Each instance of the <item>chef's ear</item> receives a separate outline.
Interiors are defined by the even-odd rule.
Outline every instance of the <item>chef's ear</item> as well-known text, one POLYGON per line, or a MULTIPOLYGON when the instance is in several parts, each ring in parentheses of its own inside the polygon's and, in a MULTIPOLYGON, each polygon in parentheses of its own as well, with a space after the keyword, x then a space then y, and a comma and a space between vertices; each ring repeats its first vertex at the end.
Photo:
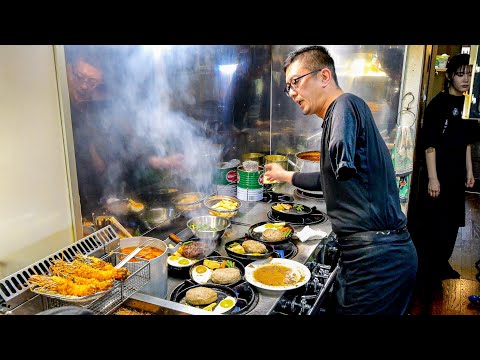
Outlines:
POLYGON ((319 72, 320 79, 322 82, 322 84, 326 85, 330 82, 332 78, 332 74, 330 70, 331 69, 325 68, 319 72))

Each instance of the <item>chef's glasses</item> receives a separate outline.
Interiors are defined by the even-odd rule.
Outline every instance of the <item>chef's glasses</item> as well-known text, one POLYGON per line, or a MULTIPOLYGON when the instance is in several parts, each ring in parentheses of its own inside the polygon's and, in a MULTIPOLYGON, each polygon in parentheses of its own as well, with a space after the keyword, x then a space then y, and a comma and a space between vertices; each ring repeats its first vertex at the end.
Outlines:
POLYGON ((78 73, 74 68, 72 72, 72 73, 76 81, 80 84, 84 83, 89 87, 87 88, 93 89, 97 87, 98 85, 102 84, 102 80, 90 77, 87 77, 82 74, 78 73))
POLYGON ((314 70, 298 77, 294 78, 289 82, 291 83, 287 83, 284 89, 285 94, 289 97, 290 97, 290 91, 292 88, 293 86, 293 89, 297 89, 299 85, 299 80, 303 78, 308 75, 318 72, 324 69, 323 67, 322 69, 320 69, 314 70))

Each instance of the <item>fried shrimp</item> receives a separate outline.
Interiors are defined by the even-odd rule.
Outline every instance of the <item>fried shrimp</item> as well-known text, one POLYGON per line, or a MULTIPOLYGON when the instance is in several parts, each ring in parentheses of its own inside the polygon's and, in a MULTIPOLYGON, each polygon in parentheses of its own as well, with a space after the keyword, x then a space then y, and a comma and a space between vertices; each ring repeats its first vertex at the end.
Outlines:
POLYGON ((56 276, 36 275, 32 275, 28 280, 31 284, 40 286, 44 292, 49 293, 55 293, 63 295, 71 296, 80 297, 88 296, 100 291, 96 286, 91 284, 87 285, 76 284, 72 280, 56 276))
POLYGON ((106 291, 114 287, 116 280, 123 281, 131 274, 128 268, 116 268, 111 264, 98 258, 77 254, 72 262, 68 262, 60 259, 53 260, 50 269, 50 275, 32 275, 28 280, 29 284, 39 286, 34 291, 43 293, 76 297, 85 297, 100 292, 106 291))
POLYGON ((76 260, 86 264, 96 269, 103 270, 110 270, 114 269, 114 266, 110 263, 98 258, 91 256, 87 256, 80 254, 76 254, 74 260, 76 260))
POLYGON ((50 267, 51 271, 57 274, 75 275, 75 276, 103 281, 111 279, 119 280, 120 281, 125 279, 129 276, 130 272, 127 268, 113 268, 109 270, 104 270, 96 269, 86 264, 76 260, 70 263, 62 261, 58 261, 50 267))
POLYGON ((110 289, 114 284, 114 280, 112 279, 101 281, 94 279, 85 278, 73 275, 68 276, 64 277, 71 280, 76 284, 81 285, 93 285, 100 291, 104 291, 110 289))

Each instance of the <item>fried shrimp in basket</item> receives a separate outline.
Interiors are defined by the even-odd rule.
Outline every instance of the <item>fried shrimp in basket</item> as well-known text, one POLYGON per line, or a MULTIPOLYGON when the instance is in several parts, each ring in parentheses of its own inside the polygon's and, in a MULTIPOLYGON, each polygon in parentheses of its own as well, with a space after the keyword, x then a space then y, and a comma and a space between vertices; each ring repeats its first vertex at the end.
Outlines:
POLYGON ((112 269, 107 270, 103 270, 97 269, 91 266, 76 260, 72 262, 67 262, 60 260, 54 261, 54 265, 50 266, 51 271, 56 274, 73 275, 84 278, 93 279, 100 281, 110 280, 113 279, 121 281, 125 279, 130 275, 130 271, 126 268, 119 268, 119 269, 112 267, 112 269))
POLYGON ((88 296, 100 291, 97 286, 90 284, 83 285, 74 283, 71 279, 64 278, 59 276, 33 275, 28 280, 31 284, 40 286, 42 288, 42 292, 54 294, 56 293, 58 294, 77 297, 81 297, 88 296))
POLYGON ((111 288, 114 284, 114 280, 112 279, 101 281, 91 278, 85 278, 73 275, 68 275, 66 276, 61 274, 57 276, 59 276, 71 280, 76 284, 81 285, 91 285, 95 286, 98 290, 99 291, 105 291, 111 288))
MULTIPOLYGON (((32 291, 39 293, 72 297, 88 297, 95 294, 105 292, 111 289, 115 286, 115 280, 121 281, 126 279, 131 274, 128 268, 116 268, 111 264, 98 258, 77 254, 72 262, 68 262, 60 259, 53 260, 50 269, 50 275, 32 275, 28 280, 32 287, 32 291)), ((82 301, 84 299, 77 299, 82 301)))
POLYGON ((88 256, 80 254, 76 254, 74 258, 74 262, 76 260, 80 262, 88 265, 96 269, 103 270, 110 270, 115 269, 113 265, 112 264, 108 262, 93 256, 88 256))

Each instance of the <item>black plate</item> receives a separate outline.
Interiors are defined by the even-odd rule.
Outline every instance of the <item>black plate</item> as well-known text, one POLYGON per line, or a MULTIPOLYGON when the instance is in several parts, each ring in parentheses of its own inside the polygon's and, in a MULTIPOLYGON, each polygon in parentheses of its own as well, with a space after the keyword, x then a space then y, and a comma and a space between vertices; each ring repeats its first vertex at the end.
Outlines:
MULTIPOLYGON (((185 278, 189 276, 189 271, 191 267, 199 261, 202 259, 199 259, 198 261, 194 263, 187 266, 182 267, 173 265, 167 263, 167 266, 169 274, 170 275, 177 277, 185 278)), ((214 247, 212 251, 212 252, 208 254, 207 253, 207 257, 216 255, 220 256, 220 254, 214 250, 216 249, 214 247)), ((181 243, 183 244, 187 242, 194 241, 199 241, 199 239, 197 238, 191 238, 181 243)))
POLYGON ((291 226, 300 225, 306 226, 304 225, 322 224, 328 220, 328 216, 324 213, 316 208, 316 206, 312 206, 312 213, 307 216, 298 218, 293 220, 287 221, 278 216, 274 215, 270 209, 267 214, 267 218, 272 222, 280 222, 284 221, 289 223, 291 226))
MULTIPOLYGON (((222 256, 209 256, 200 260, 196 263, 191 266, 190 267, 189 274, 192 281, 198 284, 201 284, 195 280, 192 274, 194 270, 198 265, 202 265, 205 259, 217 261, 229 260, 235 263, 235 267, 239 269, 240 271, 241 277, 239 280, 232 283, 226 284, 219 284, 222 285, 231 286, 236 284, 243 280, 244 278, 245 270, 243 265, 240 261, 233 258, 222 256)), ((210 279, 205 283, 208 284, 216 284, 210 279)))
POLYGON ((253 231, 256 227, 269 223, 274 223, 276 222, 269 221, 265 221, 252 225, 248 230, 248 236, 253 239, 261 242, 265 244, 268 244, 273 245, 283 243, 291 240, 292 237, 294 233, 294 229, 290 224, 286 223, 285 226, 291 228, 291 232, 289 236, 287 236, 284 240, 276 241, 267 241, 269 240, 263 238, 262 233, 255 232, 253 231))
MULTIPOLYGON (((275 245, 271 245, 265 244, 267 246, 272 246, 274 250, 273 251, 270 256, 273 258, 283 258, 290 259, 296 256, 298 252, 298 247, 294 243, 289 241, 284 243, 275 245)), ((242 262, 243 265, 246 266, 252 262, 260 259, 257 258, 253 259, 240 258, 241 254, 231 253, 233 254, 229 256, 242 262)))
POLYGON ((237 243, 242 244, 244 241, 249 240, 256 240, 247 238, 249 237, 245 237, 243 238, 231 241, 225 243, 225 249, 227 254, 232 257, 238 258, 244 260, 249 260, 254 261, 262 259, 265 259, 272 255, 274 251, 274 249, 273 245, 267 244, 263 242, 262 243, 266 246, 267 250, 267 253, 260 255, 239 254, 229 250, 229 248, 233 243, 237 243))
POLYGON ((289 202, 276 202, 271 204, 271 208, 273 215, 285 220, 285 221, 296 220, 308 216, 312 212, 312 208, 308 206, 299 203, 289 202), (288 210, 277 210, 273 207, 279 204, 287 204, 292 206, 292 208, 288 210), (295 207, 301 206, 303 210, 296 210, 295 207))
MULTIPOLYGON (((238 303, 238 298, 236 293, 233 289, 229 287, 224 285, 214 284, 204 284, 200 285, 198 284, 193 286, 187 287, 180 291, 176 294, 172 294, 172 297, 171 301, 174 301, 184 305, 191 306, 186 303, 185 297, 188 290, 198 287, 206 287, 210 288, 216 292, 217 292, 218 297, 216 301, 218 305, 222 300, 228 296, 234 297, 238 303)), ((228 314, 235 310, 235 305, 232 309, 223 314, 228 314)), ((202 305, 198 308, 203 308, 208 305, 202 305)))
MULTIPOLYGON (((231 287, 237 295, 237 302, 233 311, 228 314, 232 315, 236 315, 245 314, 252 310, 258 303, 259 299, 258 291, 256 287, 252 285, 245 281, 243 281, 231 287)), ((171 301, 175 301, 175 300, 180 292, 185 289, 193 286, 198 285, 191 280, 187 279, 175 287, 172 292, 170 298, 171 301)))

